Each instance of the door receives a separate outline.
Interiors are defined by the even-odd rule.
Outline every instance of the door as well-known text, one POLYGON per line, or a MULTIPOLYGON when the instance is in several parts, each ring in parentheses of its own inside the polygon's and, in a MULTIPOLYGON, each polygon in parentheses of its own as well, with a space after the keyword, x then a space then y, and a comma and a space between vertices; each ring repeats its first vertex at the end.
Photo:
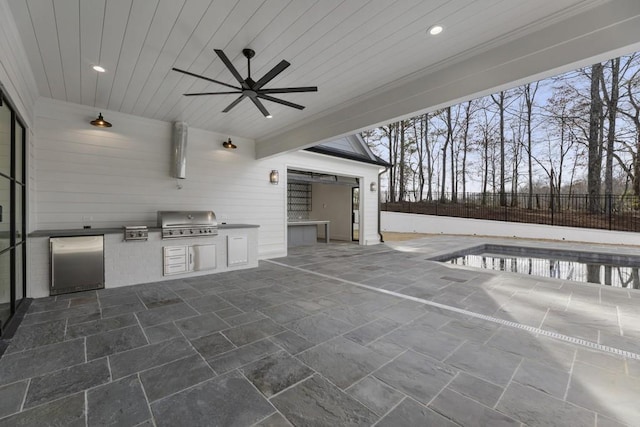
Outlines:
POLYGON ((359 212, 360 199, 359 194, 359 187, 352 187, 352 205, 351 209, 352 213, 352 241, 359 241, 359 221, 360 217, 359 212))
POLYGON ((25 128, 8 99, 0 92, 0 336, 3 331, 7 322, 13 315, 25 295, 26 288, 25 277, 26 268, 25 261, 26 256, 25 235, 25 183, 24 164, 25 128))

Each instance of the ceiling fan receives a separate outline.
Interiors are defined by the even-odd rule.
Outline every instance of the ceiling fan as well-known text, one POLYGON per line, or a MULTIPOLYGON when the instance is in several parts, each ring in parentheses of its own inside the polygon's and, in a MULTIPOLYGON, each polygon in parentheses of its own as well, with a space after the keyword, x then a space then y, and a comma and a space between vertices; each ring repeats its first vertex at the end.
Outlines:
POLYGON ((241 94, 221 112, 227 113, 245 98, 249 98, 267 119, 272 117, 263 104, 260 99, 266 100, 301 110, 305 108, 304 106, 270 96, 270 94, 275 94, 301 92, 317 92, 317 86, 301 87, 277 88, 262 88, 291 64, 285 60, 283 60, 275 66, 262 77, 258 81, 254 81, 251 77, 251 59, 255 54, 254 50, 246 48, 242 52, 247 59, 248 77, 244 80, 237 70, 222 50, 218 49, 214 49, 215 52, 238 82, 240 87, 235 86, 216 80, 180 69, 174 67, 173 70, 178 72, 225 86, 234 89, 234 91, 187 93, 183 95, 185 96, 221 95, 236 94, 241 94))

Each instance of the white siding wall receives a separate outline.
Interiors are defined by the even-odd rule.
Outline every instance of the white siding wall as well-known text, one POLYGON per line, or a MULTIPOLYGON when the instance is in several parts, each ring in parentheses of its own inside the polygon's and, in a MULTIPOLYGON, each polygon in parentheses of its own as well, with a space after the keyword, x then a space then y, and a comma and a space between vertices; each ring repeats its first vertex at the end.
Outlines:
POLYGON ((261 258, 286 255, 286 167, 320 171, 361 178, 367 192, 362 191, 365 210, 362 220, 364 229, 362 244, 377 244, 377 193, 368 192, 369 182, 377 178, 377 167, 306 152, 299 152, 255 161, 253 140, 230 136, 239 149, 226 151, 221 145, 230 135, 189 128, 187 150, 187 179, 178 181, 170 176, 171 124, 110 111, 102 111, 106 119, 114 124, 109 130, 92 127, 89 123, 99 112, 94 108, 42 98, 37 103, 35 125, 35 152, 38 162, 34 175, 37 186, 35 193, 37 220, 32 223, 30 229, 52 229, 81 228, 84 224, 94 227, 108 227, 128 225, 155 225, 156 211, 178 209, 213 209, 221 222, 259 224, 259 254, 261 258), (281 183, 276 185, 269 184, 269 174, 272 169, 280 170, 281 183))

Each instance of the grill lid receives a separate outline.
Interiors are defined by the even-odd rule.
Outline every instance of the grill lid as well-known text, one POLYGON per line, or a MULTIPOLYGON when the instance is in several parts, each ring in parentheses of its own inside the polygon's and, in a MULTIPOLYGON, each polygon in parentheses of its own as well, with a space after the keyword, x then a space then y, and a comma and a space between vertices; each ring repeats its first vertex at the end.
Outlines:
POLYGON ((206 227, 217 227, 217 222, 215 214, 213 211, 158 211, 158 226, 164 229, 168 228, 191 227, 195 227, 199 226, 206 227))

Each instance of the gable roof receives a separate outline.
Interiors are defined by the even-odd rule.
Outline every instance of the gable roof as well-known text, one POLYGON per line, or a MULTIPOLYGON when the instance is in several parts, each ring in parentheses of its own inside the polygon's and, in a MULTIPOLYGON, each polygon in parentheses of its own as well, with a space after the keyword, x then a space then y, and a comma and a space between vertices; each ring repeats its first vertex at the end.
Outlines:
POLYGON ((373 153, 373 152, 363 139, 360 134, 353 134, 305 149, 307 151, 314 152, 331 156, 367 163, 373 164, 385 167, 391 167, 391 164, 373 153))

